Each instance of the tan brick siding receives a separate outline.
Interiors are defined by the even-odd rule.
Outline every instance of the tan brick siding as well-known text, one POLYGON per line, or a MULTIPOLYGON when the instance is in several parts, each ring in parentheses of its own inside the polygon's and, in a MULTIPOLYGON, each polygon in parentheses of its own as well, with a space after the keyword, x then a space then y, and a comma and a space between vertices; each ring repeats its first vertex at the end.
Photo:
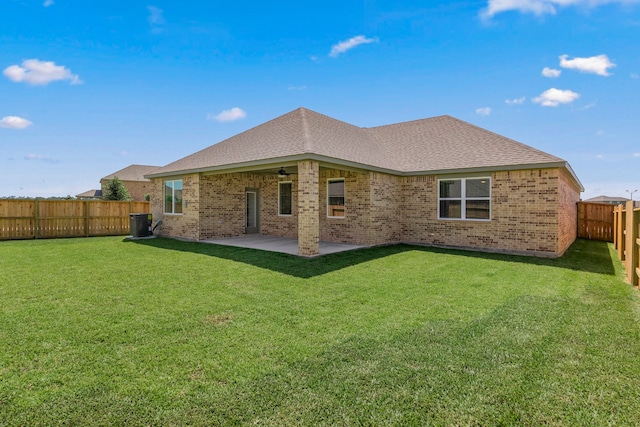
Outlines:
POLYGON ((580 191, 577 184, 569 174, 565 171, 561 171, 559 179, 559 211, 558 209, 559 221, 558 254, 562 255, 577 238, 577 204, 580 199, 580 191))
POLYGON ((401 242, 403 240, 402 227, 405 216, 405 210, 403 206, 402 189, 402 178, 390 175, 372 172, 369 176, 370 188, 370 207, 369 244, 376 245, 401 242))
POLYGON ((365 245, 370 244, 370 184, 368 174, 332 169, 321 169, 320 174, 319 198, 320 210, 320 240, 324 241, 348 243, 365 245), (328 180, 334 178, 345 178, 345 217, 328 217, 327 213, 328 193, 328 180))
MULTIPOLYGON (((438 196, 437 175, 402 177, 373 172, 360 172, 320 168, 318 175, 319 239, 325 241, 371 245, 401 242, 549 256, 556 256, 564 252, 576 237, 576 215, 575 204, 580 196, 577 185, 568 174, 559 169, 544 169, 494 172, 487 174, 492 180, 491 221, 451 220, 438 220, 437 215, 438 196), (328 178, 345 178, 345 218, 327 218, 327 182, 328 178)), ((175 216, 162 214, 162 179, 154 179, 152 193, 152 212, 155 218, 164 217, 162 233, 171 236, 198 239, 239 236, 244 234, 245 216, 245 188, 259 188, 260 234, 298 238, 299 175, 293 174, 286 179, 270 174, 234 173, 205 176, 189 175, 184 177, 184 214, 175 216), (292 181, 293 212, 291 216, 278 216, 278 181, 292 181)))
POLYGON ((200 226, 200 183, 201 177, 197 174, 193 174, 171 179, 183 179, 183 214, 170 214, 164 213, 164 179, 156 179, 152 180, 152 188, 150 193, 152 219, 154 226, 160 218, 162 221, 161 225, 156 229, 155 234, 198 240, 201 238, 200 226))
POLYGON ((492 172, 490 175, 492 188, 491 221, 449 220, 437 220, 438 193, 436 176, 405 177, 403 181, 403 205, 405 214, 402 235, 405 242, 519 253, 527 253, 553 256, 558 251, 558 169, 492 172))
POLYGON ((298 162, 298 254, 304 256, 311 256, 319 254, 319 213, 320 209, 319 204, 319 185, 320 178, 319 165, 317 161, 308 160, 298 162))

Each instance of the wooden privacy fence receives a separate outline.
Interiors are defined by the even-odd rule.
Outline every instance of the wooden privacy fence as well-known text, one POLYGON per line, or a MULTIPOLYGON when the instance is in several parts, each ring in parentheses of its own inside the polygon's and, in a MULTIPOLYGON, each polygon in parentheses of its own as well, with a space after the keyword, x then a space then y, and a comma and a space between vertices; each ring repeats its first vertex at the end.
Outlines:
POLYGON ((0 199, 0 240, 95 236, 120 235, 130 235, 130 213, 149 213, 149 202, 131 202, 80 200, 32 200, 0 199))
POLYGON ((609 204, 582 202, 578 202, 578 237, 583 238, 613 242, 614 240, 614 218, 613 214, 615 206, 609 204))
POLYGON ((628 282, 636 286, 640 285, 639 281, 640 273, 640 208, 634 208, 634 204, 631 200, 624 205, 617 205, 614 210, 614 246, 620 259, 623 263, 626 273, 628 282))

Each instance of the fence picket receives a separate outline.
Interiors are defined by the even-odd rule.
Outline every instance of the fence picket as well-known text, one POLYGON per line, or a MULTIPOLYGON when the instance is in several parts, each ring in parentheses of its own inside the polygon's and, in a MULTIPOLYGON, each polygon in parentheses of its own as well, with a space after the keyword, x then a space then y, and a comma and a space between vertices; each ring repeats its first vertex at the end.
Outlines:
POLYGON ((0 199, 0 240, 29 239, 67 237, 122 235, 130 235, 129 213, 150 213, 149 202, 127 202, 83 200, 32 200, 0 199))
POLYGON ((578 202, 578 237, 596 240, 600 240, 614 242, 614 213, 615 206, 613 205, 598 203, 578 202))
POLYGON ((634 208, 634 204, 631 200, 624 207, 621 205, 616 208, 614 212, 615 236, 614 244, 619 258, 622 262, 626 272, 628 282, 636 286, 640 286, 640 208, 634 208))

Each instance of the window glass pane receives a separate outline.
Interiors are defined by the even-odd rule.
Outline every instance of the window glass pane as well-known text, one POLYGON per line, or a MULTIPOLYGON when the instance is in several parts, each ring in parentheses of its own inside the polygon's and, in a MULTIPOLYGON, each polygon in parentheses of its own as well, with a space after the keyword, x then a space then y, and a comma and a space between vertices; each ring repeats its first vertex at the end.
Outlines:
POLYGON ((441 180, 440 183, 440 198, 461 198, 461 180, 441 180))
POLYGON ((253 228, 257 227, 257 194, 254 192, 246 192, 246 228, 253 228))
POLYGON ((344 198, 330 198, 329 201, 328 212, 328 216, 335 217, 344 217, 345 215, 344 198))
POLYGON ((279 193, 279 215, 291 215, 292 211, 292 183, 280 183, 279 188, 280 192, 279 193))
POLYGON ((173 182, 171 181, 166 181, 165 184, 165 189, 164 193, 165 195, 164 200, 165 198, 164 211, 166 213, 172 213, 173 201, 173 182))
POLYGON ((490 200, 466 200, 466 218, 471 219, 490 219, 490 200))
POLYGON ((466 197, 490 197, 490 180, 486 178, 482 179, 466 179, 466 197))
POLYGON ((182 181, 175 181, 174 198, 174 213, 181 213, 183 212, 182 205, 183 207, 182 188, 182 181))
POLYGON ((328 186, 328 193, 330 198, 333 197, 341 197, 343 198, 345 193, 344 190, 344 180, 340 180, 338 181, 329 181, 328 186))
POLYGON ((331 217, 345 217, 345 187, 344 178, 339 180, 334 180, 328 181, 328 210, 327 215, 331 217))
POLYGON ((173 212, 176 213, 182 213, 182 190, 175 190, 173 194, 173 212))
POLYGON ((440 218, 461 218, 461 201, 455 200, 440 200, 440 218))

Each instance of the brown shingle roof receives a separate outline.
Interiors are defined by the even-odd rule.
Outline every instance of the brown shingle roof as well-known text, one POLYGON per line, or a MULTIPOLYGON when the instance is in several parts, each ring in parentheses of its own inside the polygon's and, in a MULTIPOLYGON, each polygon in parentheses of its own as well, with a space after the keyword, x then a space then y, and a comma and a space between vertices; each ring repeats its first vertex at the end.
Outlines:
POLYGON ((120 181, 149 181, 149 179, 145 178, 145 175, 149 174, 158 169, 158 166, 139 165, 133 164, 122 169, 118 171, 101 178, 101 180, 112 180, 116 175, 120 181))
POLYGON ((152 177, 168 176, 188 172, 201 172, 305 158, 314 158, 329 162, 334 161, 368 169, 378 169, 400 174, 409 174, 480 169, 496 169, 539 165, 568 166, 564 160, 497 134, 449 116, 442 116, 370 128, 361 128, 304 108, 300 108, 160 168, 146 175, 152 177))
POLYGON ((102 190, 92 189, 76 195, 76 198, 98 198, 102 197, 102 190))
POLYGON ((437 117, 371 128, 368 131, 391 152, 398 165, 398 170, 405 172, 428 171, 440 171, 454 169, 482 168, 519 165, 564 162, 560 158, 452 117, 447 115, 437 117))

